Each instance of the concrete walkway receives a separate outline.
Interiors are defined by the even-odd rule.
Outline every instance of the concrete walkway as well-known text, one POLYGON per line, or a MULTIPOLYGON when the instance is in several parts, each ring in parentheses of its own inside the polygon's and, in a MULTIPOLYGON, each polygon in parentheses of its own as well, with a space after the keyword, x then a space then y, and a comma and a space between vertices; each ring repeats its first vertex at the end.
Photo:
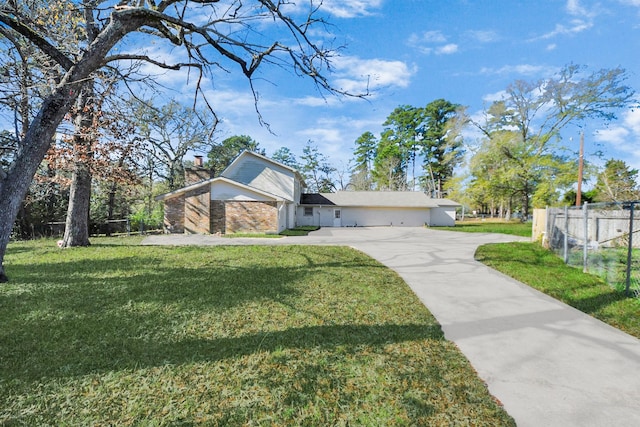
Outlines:
POLYGON ((493 270, 474 260, 475 250, 480 244, 518 240, 512 236, 450 232, 416 228, 325 228, 306 237, 275 239, 229 239, 212 236, 149 236, 142 244, 195 244, 206 245, 233 244, 314 244, 349 245, 366 253, 398 272, 442 325, 446 338, 456 343, 488 386, 490 391, 521 426, 640 426, 640 341, 493 270))

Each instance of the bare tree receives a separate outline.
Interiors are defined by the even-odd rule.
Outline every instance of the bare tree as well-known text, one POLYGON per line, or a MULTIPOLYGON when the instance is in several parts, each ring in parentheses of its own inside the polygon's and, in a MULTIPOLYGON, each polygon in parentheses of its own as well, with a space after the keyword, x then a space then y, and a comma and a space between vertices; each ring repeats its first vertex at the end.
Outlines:
MULTIPOLYGON (((319 3, 312 0, 308 2, 308 13, 302 14, 288 2, 265 0, 232 0, 221 2, 217 0, 174 0, 120 1, 112 7, 113 2, 94 0, 73 1, 65 0, 44 3, 10 0, 0 4, 0 30, 11 37, 3 38, 2 43, 12 45, 22 44, 35 47, 45 55, 52 78, 52 86, 24 133, 17 135, 18 148, 10 165, 0 171, 0 281, 8 281, 4 268, 4 257, 13 224, 21 202, 38 167, 49 147, 59 125, 76 102, 84 87, 97 71, 120 62, 143 61, 165 69, 178 70, 185 67, 195 69, 200 77, 218 67, 236 66, 251 83, 256 70, 265 63, 291 67, 298 75, 310 77, 320 88, 336 93, 325 76, 333 51, 310 39, 310 29, 324 24, 319 3), (81 21, 79 28, 92 27, 96 37, 75 41, 79 45, 72 49, 64 38, 64 21, 54 26, 43 26, 37 15, 49 16, 54 3, 61 10, 80 10, 76 18, 81 21), (136 33, 136 40, 141 46, 166 43, 181 47, 187 60, 177 63, 168 63, 143 51, 134 53, 126 51, 126 46, 116 50, 126 36, 136 33), (260 31, 262 23, 281 28, 270 33, 279 35, 277 40, 260 31)), ((199 79, 195 94, 202 94, 199 79)))
POLYGON ((167 182, 169 190, 174 190, 184 185, 184 161, 187 154, 190 150, 205 152, 212 148, 213 144, 212 134, 217 124, 217 118, 206 111, 199 111, 182 105, 172 100, 167 104, 159 108, 152 107, 149 103, 139 103, 140 107, 136 115, 142 139, 146 142, 152 168, 151 175, 156 176, 167 182))

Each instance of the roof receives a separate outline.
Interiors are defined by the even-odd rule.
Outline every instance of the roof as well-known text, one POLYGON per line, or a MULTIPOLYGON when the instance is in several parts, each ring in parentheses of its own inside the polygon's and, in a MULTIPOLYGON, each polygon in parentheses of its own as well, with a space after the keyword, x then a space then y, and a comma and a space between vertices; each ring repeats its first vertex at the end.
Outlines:
POLYGON ((332 205, 344 207, 397 207, 420 208, 451 207, 455 207, 462 206, 458 203, 447 199, 435 199, 428 196, 424 192, 376 191, 339 191, 335 193, 323 193, 303 194, 301 198, 301 205, 332 205))
POLYGON ((306 187, 306 182, 305 184, 304 178, 298 170, 289 166, 274 160, 270 158, 250 150, 243 150, 236 157, 221 173, 221 176, 224 176, 226 171, 233 168, 232 167, 235 163, 239 162, 241 157, 247 156, 251 156, 256 157, 265 161, 272 164, 293 172, 301 183, 303 187, 306 187))
POLYGON ((239 162, 241 157, 248 156, 256 157, 272 164, 293 172, 300 181, 303 187, 305 186, 304 179, 300 173, 296 169, 271 159, 267 157, 252 151, 244 150, 223 170, 220 176, 195 183, 189 185, 173 191, 155 197, 156 201, 166 200, 194 190, 206 185, 209 185, 218 180, 226 182, 264 195, 279 200, 284 199, 281 197, 245 184, 235 181, 224 176, 225 172, 231 168, 235 163, 239 162))
POLYGON ((216 177, 204 181, 198 182, 182 188, 155 197, 155 201, 160 201, 173 198, 194 190, 204 186, 209 186, 216 182, 224 182, 234 186, 240 187, 276 200, 284 200, 283 198, 248 185, 243 184, 233 180, 223 177, 216 177))

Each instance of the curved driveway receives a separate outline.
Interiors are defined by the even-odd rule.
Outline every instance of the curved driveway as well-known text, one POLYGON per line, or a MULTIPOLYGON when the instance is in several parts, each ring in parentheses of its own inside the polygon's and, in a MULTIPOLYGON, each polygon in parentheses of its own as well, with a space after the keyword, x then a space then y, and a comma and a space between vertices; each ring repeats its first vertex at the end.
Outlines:
POLYGON ((480 244, 518 240, 515 236, 451 232, 419 228, 383 228, 324 228, 305 237, 289 237, 281 239, 229 239, 212 236, 192 235, 149 236, 142 243, 178 245, 299 244, 348 245, 364 252, 398 272, 442 325, 446 338, 456 343, 488 386, 490 391, 521 426, 640 426, 640 341, 493 270, 474 260, 475 250, 480 244))

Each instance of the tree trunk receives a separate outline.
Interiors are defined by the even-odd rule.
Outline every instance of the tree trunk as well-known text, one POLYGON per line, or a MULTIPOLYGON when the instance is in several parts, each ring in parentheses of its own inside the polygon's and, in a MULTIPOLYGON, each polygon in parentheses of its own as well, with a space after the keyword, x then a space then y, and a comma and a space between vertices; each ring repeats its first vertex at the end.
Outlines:
MULTIPOLYGON (((146 11, 134 8, 112 13, 110 22, 86 51, 81 59, 67 69, 66 73, 54 90, 43 102, 38 113, 30 124, 12 164, 6 172, 0 168, 0 282, 6 282, 8 278, 4 269, 4 258, 11 233, 20 205, 39 166, 49 148, 58 126, 75 101, 87 76, 103 65, 103 60, 114 45, 127 34, 135 30, 145 23, 146 11)), ((11 22, 11 18, 3 18, 4 23, 11 22)))
POLYGON ((89 246, 89 213, 91 190, 91 182, 92 178, 89 166, 86 162, 80 161, 75 164, 70 192, 70 196, 65 227, 65 233, 63 239, 63 247, 82 246, 89 246))
POLYGON ((32 122, 29 130, 22 141, 13 163, 7 172, 0 170, 0 282, 6 282, 8 278, 4 269, 4 257, 11 234, 12 228, 21 204, 40 163, 47 152, 58 125, 69 110, 75 98, 67 94, 79 86, 73 85, 60 85, 57 91, 47 98, 37 115, 32 122))
POLYGON ((107 215, 106 234, 107 238, 111 236, 111 222, 113 219, 115 207, 116 199, 117 183, 113 182, 114 183, 110 183, 109 188, 107 204, 107 215))
POLYGON ((65 232, 62 247, 83 246, 89 246, 89 215, 92 177, 90 165, 93 157, 93 151, 92 146, 95 139, 93 97, 93 81, 89 80, 83 89, 77 101, 77 110, 75 120, 75 133, 73 139, 75 161, 65 227, 65 232))

